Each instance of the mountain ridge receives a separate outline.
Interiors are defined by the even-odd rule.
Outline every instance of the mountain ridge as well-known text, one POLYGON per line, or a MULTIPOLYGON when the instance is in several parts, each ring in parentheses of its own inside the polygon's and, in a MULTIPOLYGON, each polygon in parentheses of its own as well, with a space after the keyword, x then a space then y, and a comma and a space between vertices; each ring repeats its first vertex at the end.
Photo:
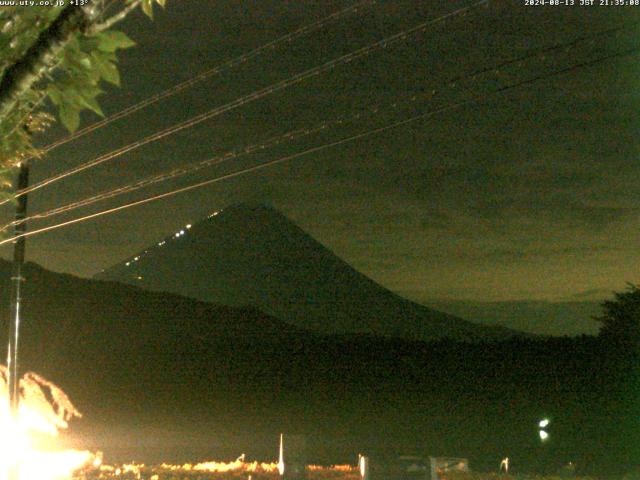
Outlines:
POLYGON ((409 301, 386 289, 353 268, 275 209, 264 205, 236 204, 214 213, 198 223, 186 225, 171 236, 164 239, 100 273, 94 278, 129 283, 154 291, 167 291, 210 302, 237 306, 252 305, 268 314, 298 327, 325 333, 366 333, 427 341, 444 337, 473 341, 484 338, 504 338, 518 333, 505 328, 480 325, 409 301))
POLYGON ((422 302, 435 309, 465 318, 473 318, 482 323, 490 323, 520 331, 543 335, 560 336, 597 335, 600 325, 594 318, 602 312, 602 302, 592 301, 567 300, 563 301, 533 300, 509 301, 489 301, 483 302, 471 300, 444 300, 429 300, 422 302))

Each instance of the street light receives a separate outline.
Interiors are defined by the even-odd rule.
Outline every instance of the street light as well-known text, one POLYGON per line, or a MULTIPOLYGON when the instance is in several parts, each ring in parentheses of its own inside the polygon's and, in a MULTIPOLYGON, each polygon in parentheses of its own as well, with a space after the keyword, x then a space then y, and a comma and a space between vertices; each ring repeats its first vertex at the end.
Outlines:
POLYGON ((544 442, 545 441, 549 438, 549 435, 546 429, 550 423, 549 419, 545 418, 539 422, 539 434, 540 440, 544 442))

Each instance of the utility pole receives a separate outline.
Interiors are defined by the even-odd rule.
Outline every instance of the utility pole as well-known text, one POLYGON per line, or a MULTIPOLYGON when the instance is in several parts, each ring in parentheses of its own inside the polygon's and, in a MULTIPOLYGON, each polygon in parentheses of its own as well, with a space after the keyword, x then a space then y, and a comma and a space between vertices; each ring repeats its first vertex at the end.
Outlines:
MULTIPOLYGON (((13 266, 12 265, 10 308, 8 363, 9 402, 11 415, 16 418, 19 405, 19 369, 18 360, 19 332, 21 316, 22 286, 25 279, 22 275, 22 268, 25 256, 25 237, 20 235, 26 232, 26 224, 24 220, 27 210, 27 195, 21 195, 17 200, 15 219, 17 223, 14 228, 14 237, 17 237, 14 243, 13 266)), ((16 186, 16 193, 28 187, 29 173, 29 163, 26 159, 20 163, 16 186)))
MULTIPOLYGON (((18 416, 20 395, 19 386, 20 375, 18 361, 18 346, 21 315, 22 285, 24 281, 22 274, 22 267, 25 256, 25 237, 20 235, 26 232, 26 223, 22 220, 26 217, 27 207, 27 194, 17 198, 15 219, 17 222, 14 228, 14 250, 11 283, 9 334, 9 342, 7 362, 8 372, 9 408, 14 423, 18 416)), ((19 170, 16 185, 16 193, 28 187, 29 171, 29 164, 27 159, 19 163, 19 170)), ((9 480, 17 480, 19 475, 19 466, 15 458, 15 463, 9 467, 9 480)))

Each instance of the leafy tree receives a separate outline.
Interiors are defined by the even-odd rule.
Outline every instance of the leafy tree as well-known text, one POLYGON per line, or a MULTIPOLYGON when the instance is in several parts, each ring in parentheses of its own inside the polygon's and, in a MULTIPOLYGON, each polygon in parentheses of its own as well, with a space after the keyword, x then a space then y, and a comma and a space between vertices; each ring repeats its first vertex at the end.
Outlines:
POLYGON ((618 342, 638 344, 640 340, 640 286, 629 283, 628 289, 623 292, 615 293, 614 299, 606 301, 601 305, 604 311, 602 315, 596 318, 601 324, 600 335, 604 338, 616 339, 618 342))
POLYGON ((0 186, 6 196, 11 170, 25 158, 39 157, 39 152, 33 145, 33 136, 48 127, 56 118, 49 112, 56 112, 59 119, 70 132, 79 126, 81 110, 91 110, 99 115, 103 115, 97 99, 103 92, 101 86, 105 82, 115 85, 120 84, 116 52, 133 46, 134 42, 121 32, 112 30, 112 26, 124 19, 130 12, 139 7, 152 18, 154 2, 164 7, 166 0, 127 0, 114 3, 120 7, 113 12, 113 3, 102 0, 93 0, 82 6, 70 5, 68 0, 66 6, 46 7, 0 7, 0 186))
POLYGON ((603 303, 603 314, 595 319, 601 321, 600 337, 602 350, 598 356, 601 370, 605 375, 598 379, 593 379, 594 383, 604 381, 608 388, 607 395, 600 399, 600 410, 602 418, 607 418, 610 427, 602 427, 607 434, 605 440, 614 453, 613 457, 618 459, 619 465, 624 465, 628 468, 640 465, 640 285, 629 284, 625 292, 615 293, 614 299, 603 303))

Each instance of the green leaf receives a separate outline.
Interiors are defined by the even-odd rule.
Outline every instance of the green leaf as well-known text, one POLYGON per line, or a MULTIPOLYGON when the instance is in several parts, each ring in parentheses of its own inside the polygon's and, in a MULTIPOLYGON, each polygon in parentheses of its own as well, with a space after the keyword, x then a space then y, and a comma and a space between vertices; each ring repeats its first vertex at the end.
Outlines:
POLYGON ((79 110, 73 106, 65 103, 60 105, 59 113, 60 119, 64 126, 72 133, 76 131, 80 123, 80 119, 79 110))
POLYGON ((117 67, 114 63, 100 55, 100 52, 94 52, 94 54, 92 55, 96 69, 102 79, 116 86, 120 87, 120 76, 117 67))
POLYGON ((74 87, 68 87, 64 89, 62 94, 63 98, 63 105, 75 109, 79 112, 84 109, 89 109, 101 116, 105 116, 95 98, 102 93, 102 90, 95 86, 91 85, 79 85, 74 87))
POLYGON ((152 1, 154 0, 142 0, 142 9, 145 14, 150 18, 152 19, 153 17, 153 12, 152 1))
POLYGON ((136 45, 134 41, 129 38, 125 33, 118 31, 104 31, 106 32, 101 32, 96 35, 99 41, 98 49, 107 52, 114 52, 118 49, 125 49, 136 45))
POLYGON ((53 104, 59 107, 62 103, 63 102, 62 97, 62 93, 55 85, 51 84, 50 84, 47 89, 47 93, 53 104))
POLYGON ((96 99, 97 95, 93 95, 88 93, 88 94, 80 96, 81 100, 81 105, 91 110, 100 116, 104 118, 104 114, 96 99))
POLYGON ((99 39, 94 36, 84 36, 80 38, 80 47, 82 51, 86 53, 90 53, 94 51, 99 48, 99 39))

